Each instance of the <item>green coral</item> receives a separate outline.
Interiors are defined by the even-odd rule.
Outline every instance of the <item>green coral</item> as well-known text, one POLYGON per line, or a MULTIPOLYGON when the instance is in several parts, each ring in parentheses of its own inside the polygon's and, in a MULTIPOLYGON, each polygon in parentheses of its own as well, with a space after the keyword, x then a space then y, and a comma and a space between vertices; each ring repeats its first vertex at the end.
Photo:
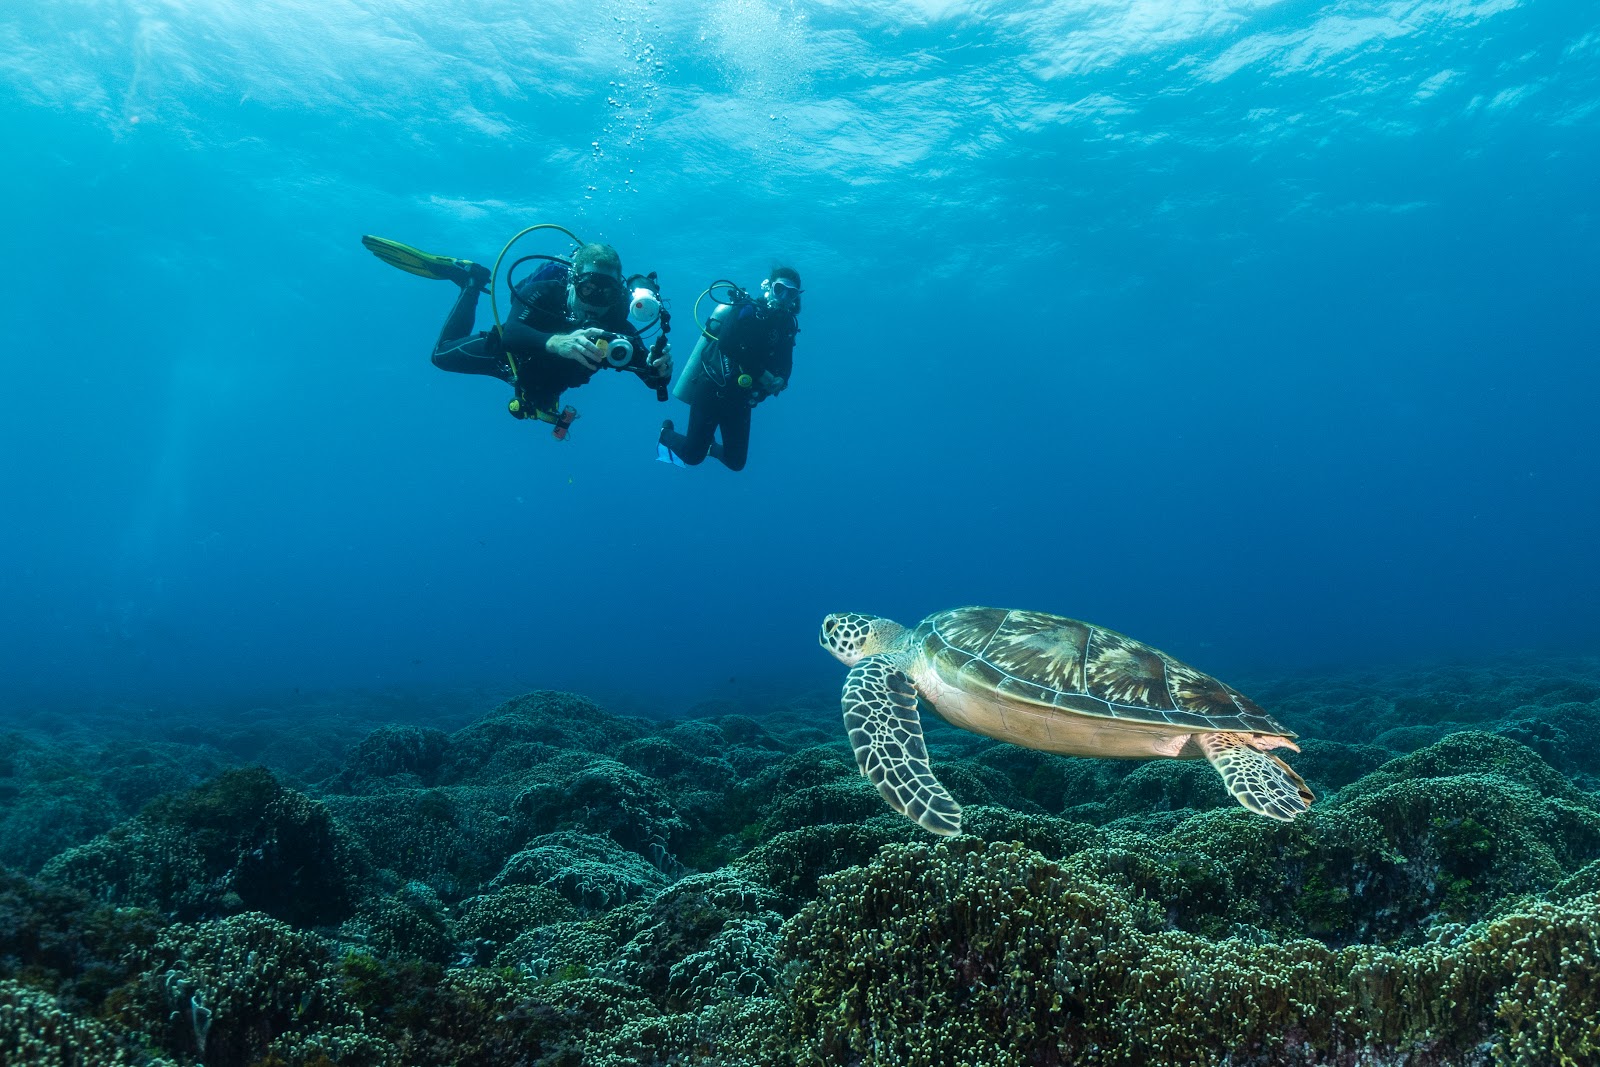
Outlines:
POLYGON ((138 1047, 136 1035, 120 1034, 93 1020, 68 1011, 50 994, 12 981, 0 980, 0 1063, 45 1067, 173 1067, 174 1062, 138 1047))
POLYGON ((439 780, 448 783, 468 781, 484 784, 504 778, 520 778, 529 768, 570 750, 609 755, 621 745, 649 732, 643 721, 612 715, 592 701, 575 694, 542 690, 509 700, 489 714, 452 735, 439 780))
POLYGON ((611 759, 596 759, 568 777, 532 784, 519 795, 512 807, 540 833, 567 830, 606 835, 624 847, 661 862, 667 857, 674 838, 686 828, 662 784, 611 759))
POLYGON ((400 788, 368 795, 327 797, 325 803, 342 825, 361 845, 376 866, 392 873, 397 881, 424 881, 449 900, 473 894, 523 845, 529 833, 525 821, 508 811, 518 791, 514 786, 454 786, 400 788))
POLYGON ((1487 916, 1498 901, 1551 888, 1600 851, 1600 814, 1527 748, 1491 734, 1461 734, 1391 763, 1288 825, 1261 819, 1234 807, 1193 815, 1165 834, 1119 832, 1112 837, 1121 846, 1157 861, 1146 882, 1134 887, 1161 900, 1178 927, 1218 937, 1238 925, 1258 927, 1282 937, 1314 936, 1331 944, 1389 941, 1425 930, 1431 922, 1473 921, 1487 916), (1454 773, 1490 766, 1504 773, 1454 773))
POLYGON ((455 925, 461 937, 469 941, 483 942, 492 949, 508 944, 526 932, 553 923, 578 919, 578 909, 553 889, 539 885, 508 885, 494 892, 469 898, 461 903, 455 925))
POLYGON ((526 849, 511 857, 489 886, 495 889, 516 885, 537 885, 552 889, 576 906, 582 914, 598 913, 638 899, 667 885, 668 876, 639 856, 620 847, 608 837, 572 832, 558 832, 535 838, 526 849))
POLYGON ((889 812, 861 824, 833 824, 809 827, 777 834, 734 862, 731 869, 776 890, 788 911, 814 896, 822 877, 869 861, 887 843, 919 840, 927 833, 898 814, 889 812))
POLYGON ((767 835, 832 823, 854 824, 881 814, 885 809, 885 802, 875 787, 863 777, 852 773, 818 784, 803 787, 778 795, 765 809, 762 829, 767 835))
POLYGON ((322 1060, 334 1060, 345 1067, 389 1067, 396 1062, 387 1043, 346 995, 332 942, 254 912, 195 925, 176 925, 164 932, 149 952, 145 971, 118 1001, 121 1020, 131 1029, 148 1031, 163 1050, 175 1058, 203 1061, 209 1067, 247 1067, 270 1057, 290 1067, 314 1067, 322 1060))
POLYGON ((360 933, 362 942, 381 955, 408 956, 444 963, 454 955, 455 935, 444 904, 430 886, 420 882, 410 882, 394 893, 367 903, 356 918, 344 926, 347 934, 360 933))
POLYGON ((424 786, 434 784, 441 770, 450 739, 443 731, 434 728, 409 725, 384 725, 370 732, 347 757, 333 788, 345 791, 364 787, 373 779, 388 779, 400 777, 424 786))
POLYGON ((1562 906, 1543 902, 1470 928, 1453 927, 1449 938, 1398 951, 1368 945, 1334 950, 1314 940, 1212 939, 1166 927, 1160 910, 1104 876, 1105 864, 1086 853, 1059 865, 1017 845, 958 840, 939 845, 888 846, 871 864, 824 880, 822 895, 784 929, 783 955, 798 968, 789 1031, 797 1046, 796 1062, 855 1062, 863 1064, 1302 1064, 1403 1059, 1412 1064, 1475 1063, 1479 1045, 1490 1045, 1497 1064, 1587 1064, 1600 1047, 1600 898, 1589 894, 1562 906))
POLYGON ((686 877, 638 907, 637 917, 626 918, 635 931, 608 964, 606 972, 644 990, 666 1010, 677 1011, 729 996, 766 993, 776 986, 776 973, 772 963, 781 916, 773 909, 779 900, 772 890, 727 871, 686 877))
POLYGON ((53 858, 40 872, 41 879, 80 890, 100 899, 170 912, 189 920, 256 909, 293 923, 313 925, 339 922, 352 912, 365 864, 364 856, 335 824, 324 804, 279 785, 270 772, 260 767, 231 771, 187 793, 158 798, 139 816, 87 843, 53 858))
POLYGON ((102 904, 77 891, 49 886, 0 869, 0 978, 17 978, 52 989, 63 1001, 90 1011, 100 1010, 111 990, 128 980, 136 970, 138 954, 152 945, 160 929, 157 917, 146 911, 102 904))
POLYGON ((64 776, 46 775, 38 778, 20 777, 0 780, 0 863, 30 873, 37 872, 47 861, 64 850, 86 842, 113 826, 119 809, 111 794, 100 784, 80 772, 64 776))
POLYGON ((0 807, 13 830, 63 816, 28 845, 30 857, 61 847, 41 880, 0 873, 0 998, 27 999, 26 1034, 0 1029, 0 1059, 36 1032, 68 1034, 40 1062, 92 1044, 105 1054, 244 1067, 536 1064, 540 1067, 1021 1064, 1550 1066, 1600 1063, 1595 946, 1600 940, 1600 804, 1584 744, 1600 737, 1599 685, 1477 668, 1267 688, 1284 721, 1317 734, 1292 761, 1323 795, 1307 814, 1285 825, 1240 809, 1204 761, 1069 760, 927 723, 935 768, 963 804, 965 837, 939 842, 889 808, 857 771, 839 732, 834 694, 810 697, 757 722, 726 702, 705 709, 718 717, 668 723, 618 717, 570 694, 529 694, 448 737, 433 727, 341 723, 303 738, 255 721, 201 736, 242 757, 296 743, 326 795, 313 800, 255 767, 161 798, 91 841, 69 809, 92 800, 108 815, 217 766, 215 750, 168 742, 0 743, 0 807), (1406 723, 1387 691, 1412 698, 1432 722, 1406 723))

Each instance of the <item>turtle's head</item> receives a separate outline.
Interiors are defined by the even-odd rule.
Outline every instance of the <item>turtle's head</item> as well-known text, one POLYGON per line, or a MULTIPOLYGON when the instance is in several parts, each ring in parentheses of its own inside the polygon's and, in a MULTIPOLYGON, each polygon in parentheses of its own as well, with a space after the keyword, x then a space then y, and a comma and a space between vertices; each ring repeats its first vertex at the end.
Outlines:
POLYGON ((887 619, 852 613, 836 613, 825 616, 819 635, 819 643, 838 659, 847 666, 854 666, 861 658, 887 650, 904 631, 903 627, 887 619))

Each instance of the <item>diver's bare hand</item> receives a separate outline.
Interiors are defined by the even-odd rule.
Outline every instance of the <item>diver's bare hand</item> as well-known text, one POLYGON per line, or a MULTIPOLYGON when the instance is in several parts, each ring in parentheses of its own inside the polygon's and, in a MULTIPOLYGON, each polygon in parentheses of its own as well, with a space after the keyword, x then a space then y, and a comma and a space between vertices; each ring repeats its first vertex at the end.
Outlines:
POLYGON ((603 359, 601 351, 594 341, 606 337, 606 330, 594 327, 589 327, 566 334, 553 335, 546 343, 546 348, 551 354, 578 362, 590 370, 598 368, 603 359))

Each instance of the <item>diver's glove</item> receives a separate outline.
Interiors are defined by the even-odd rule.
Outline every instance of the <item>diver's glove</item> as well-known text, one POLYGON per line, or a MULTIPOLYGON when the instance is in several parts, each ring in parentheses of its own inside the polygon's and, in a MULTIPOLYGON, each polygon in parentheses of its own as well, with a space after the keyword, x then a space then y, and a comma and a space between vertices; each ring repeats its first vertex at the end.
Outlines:
POLYGON ((786 378, 764 371, 756 382, 750 392, 750 400, 753 405, 770 396, 776 395, 787 387, 786 378))
POLYGON ((647 372, 644 376, 647 384, 657 387, 663 387, 671 382, 673 367, 669 345, 665 337, 658 337, 651 349, 647 364, 647 372))

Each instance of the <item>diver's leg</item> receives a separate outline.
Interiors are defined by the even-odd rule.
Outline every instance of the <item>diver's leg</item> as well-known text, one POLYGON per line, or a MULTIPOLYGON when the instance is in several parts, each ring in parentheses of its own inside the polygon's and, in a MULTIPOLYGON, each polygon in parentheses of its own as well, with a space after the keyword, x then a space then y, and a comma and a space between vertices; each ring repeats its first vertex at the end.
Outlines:
POLYGON ((482 290, 473 284, 463 288, 442 329, 432 356, 433 363, 441 369, 452 372, 487 375, 509 381, 509 368, 500 353, 490 351, 486 334, 472 332, 478 298, 482 290))
POLYGON ((509 382, 511 378, 509 367, 498 349, 491 352, 487 334, 477 333, 437 347, 432 356, 433 364, 443 370, 459 373, 487 375, 509 382))
POLYGON ((443 325, 436 346, 436 351, 443 349, 450 343, 467 337, 473 333, 477 303, 482 290, 475 286, 466 286, 461 289, 455 302, 443 325))
POLYGON ((697 465, 704 460, 711 445, 717 424, 717 415, 713 402, 704 401, 691 406, 688 431, 687 435, 663 428, 659 440, 688 465, 697 465))
POLYGON ((712 450, 712 455, 719 460, 729 469, 736 472, 743 469, 747 461, 752 409, 742 396, 733 398, 726 406, 720 418, 721 434, 721 448, 712 450))

